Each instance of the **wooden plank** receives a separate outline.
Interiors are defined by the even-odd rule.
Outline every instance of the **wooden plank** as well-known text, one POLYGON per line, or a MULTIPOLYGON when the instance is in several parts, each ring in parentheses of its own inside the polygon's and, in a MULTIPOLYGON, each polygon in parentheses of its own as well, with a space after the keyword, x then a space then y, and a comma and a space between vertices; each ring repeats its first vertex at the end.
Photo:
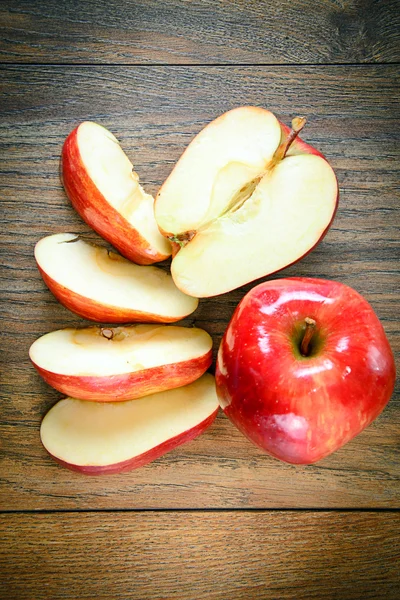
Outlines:
POLYGON ((1 515, 0 520, 2 551, 0 557, 2 597, 10 600, 90 598, 109 599, 158 599, 212 600, 287 599, 398 599, 400 581, 399 560, 400 552, 399 535, 400 515, 392 513, 243 513, 217 512, 213 513, 128 513, 1 515))
POLYGON ((336 2, 329 0, 283 0, 279 2, 252 0, 238 0, 231 2, 168 0, 159 1, 103 0, 86 3, 60 2, 56 0, 4 0, 1 7, 0 60, 4 62, 49 63, 113 63, 127 64, 164 63, 170 64, 205 63, 254 63, 258 64, 388 62, 400 59, 398 8, 396 0, 365 1, 351 0, 336 2))
MULTIPOLYGON (((98 120, 115 133, 134 162, 145 186, 154 193, 192 136, 210 119, 237 104, 265 104, 287 123, 295 113, 310 117, 304 137, 328 156, 337 172, 341 189, 341 203, 338 215, 325 241, 304 260, 284 271, 280 276, 316 276, 340 280, 357 289, 372 303, 386 330, 397 357, 400 349, 398 255, 399 204, 396 199, 397 173, 395 159, 398 86, 397 68, 389 66, 361 67, 249 67, 235 68, 143 67, 119 68, 97 67, 6 67, 2 69, 3 95, 1 105, 0 147, 3 226, 1 235, 3 268, 1 272, 2 306, 2 404, 1 509, 259 507, 398 507, 400 466, 398 448, 400 413, 398 392, 380 418, 353 442, 317 465, 306 467, 287 466, 266 456, 244 439, 221 414, 207 434, 136 472, 109 477, 86 478, 57 467, 45 453, 39 442, 39 420, 60 395, 46 386, 28 363, 27 352, 35 338, 52 329, 84 323, 58 304, 41 281, 32 255, 35 242, 46 234, 69 230, 95 238, 70 207, 58 179, 59 155, 64 138, 80 119, 98 120)), ((185 321, 203 327, 213 335, 216 348, 235 306, 251 285, 222 296, 204 301, 192 318, 185 321)))

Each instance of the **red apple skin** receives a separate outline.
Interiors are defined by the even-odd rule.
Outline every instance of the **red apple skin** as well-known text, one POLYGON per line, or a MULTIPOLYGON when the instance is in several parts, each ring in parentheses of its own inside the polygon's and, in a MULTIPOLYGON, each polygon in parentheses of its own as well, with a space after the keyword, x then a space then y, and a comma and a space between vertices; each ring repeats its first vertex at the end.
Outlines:
POLYGON ((103 304, 74 292, 60 284, 48 275, 38 264, 38 268, 45 283, 49 289, 61 304, 71 311, 88 320, 97 322, 120 323, 173 323, 185 318, 186 314, 175 317, 171 317, 131 310, 126 308, 103 304))
POLYGON ((395 373, 394 359, 383 328, 368 302, 354 290, 340 283, 321 279, 301 278, 291 278, 265 282, 252 289, 239 304, 224 335, 219 351, 216 372, 216 382, 219 401, 225 413, 244 435, 266 452, 283 461, 295 464, 311 464, 327 456, 348 442, 370 424, 381 412, 389 401, 394 387, 395 373), (316 330, 323 345, 314 356, 303 357, 293 339, 294 327, 303 325, 306 317, 316 320, 316 330))
POLYGON ((210 366, 212 362, 212 350, 206 354, 190 360, 177 363, 158 366, 131 373, 109 376, 70 376, 52 372, 41 368, 32 361, 35 368, 41 376, 49 385, 68 396, 85 400, 103 402, 112 402, 136 399, 152 394, 187 385, 202 376, 210 366))
POLYGON ((134 227, 114 208, 110 205, 89 176, 81 157, 78 144, 78 126, 68 136, 63 146, 61 160, 61 179, 67 195, 75 209, 88 225, 109 242, 124 256, 137 264, 148 265, 165 260, 170 256, 156 252, 134 227))
POLYGON ((219 409, 217 409, 209 417, 191 429, 168 440, 156 447, 140 455, 128 460, 111 465, 97 466, 86 465, 84 466, 71 464, 64 461, 49 453, 52 458, 59 464, 70 470, 87 475, 109 475, 133 470, 143 466, 153 461, 179 446, 194 439, 204 432, 214 421, 217 415, 219 409))

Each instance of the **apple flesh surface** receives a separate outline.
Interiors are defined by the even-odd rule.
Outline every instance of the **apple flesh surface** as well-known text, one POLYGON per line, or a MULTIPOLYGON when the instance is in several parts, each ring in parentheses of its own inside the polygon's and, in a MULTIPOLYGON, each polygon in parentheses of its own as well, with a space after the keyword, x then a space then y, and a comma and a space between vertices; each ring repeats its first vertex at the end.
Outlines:
POLYGON ((49 410, 42 422, 40 435, 44 447, 55 460, 67 468, 90 475, 110 474, 135 469, 148 463, 176 447, 198 436, 209 427, 216 417, 219 407, 215 389, 214 376, 206 374, 190 385, 163 392, 137 400, 113 403, 100 403, 68 398, 61 400, 49 410))
POLYGON ((94 327, 78 329, 65 329, 49 333, 41 337, 32 344, 29 354, 32 362, 39 373, 47 383, 64 394, 86 400, 109 402, 133 399, 189 384, 203 375, 212 362, 212 339, 206 332, 198 328, 190 328, 162 325, 134 325, 122 327, 94 327))
POLYGON ((84 122, 71 132, 64 143, 61 160, 61 177, 66 192, 73 206, 88 225, 108 241, 125 257, 139 264, 147 265, 164 260, 171 255, 171 245, 159 232, 154 216, 154 198, 145 192, 139 183, 139 178, 132 165, 120 146, 118 141, 107 129, 93 122, 84 122))
POLYGON ((294 118, 292 130, 280 123, 272 113, 262 108, 247 106, 229 111, 207 125, 190 144, 157 195, 155 203, 155 217, 161 231, 173 244, 173 258, 171 272, 177 287, 186 293, 198 297, 208 297, 222 294, 261 277, 271 274, 297 261, 311 250, 325 235, 334 217, 338 200, 338 186, 334 172, 322 154, 298 138, 306 119, 294 118))
POLYGON ((357 435, 379 415, 389 401, 394 387, 395 371, 393 356, 382 326, 368 302, 354 290, 338 282, 307 278, 292 278, 266 282, 255 287, 246 295, 237 308, 225 333, 219 349, 216 373, 217 390, 220 404, 228 418, 253 442, 269 454, 288 463, 309 464, 326 457, 357 435), (307 329, 309 338, 306 355, 302 354, 301 347, 307 329), (314 326, 307 326, 304 319, 315 321, 314 326))
POLYGON ((45 237, 37 243, 35 249, 35 259, 44 281, 56 298, 68 309, 89 320, 114 323, 143 322, 175 322, 192 313, 197 308, 198 300, 183 293, 176 287, 170 275, 158 267, 137 265, 103 247, 85 242, 74 234, 64 233, 45 237))

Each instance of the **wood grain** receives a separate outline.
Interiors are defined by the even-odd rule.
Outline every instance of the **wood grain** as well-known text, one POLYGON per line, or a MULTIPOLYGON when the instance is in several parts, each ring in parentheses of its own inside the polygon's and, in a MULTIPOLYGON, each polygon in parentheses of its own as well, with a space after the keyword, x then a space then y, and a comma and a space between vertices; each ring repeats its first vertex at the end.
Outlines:
POLYGON ((175 64, 224 63, 254 63, 258 64, 388 62, 400 60, 399 13, 397 0, 345 0, 338 2, 331 0, 284 0, 277 2, 266 0, 236 0, 231 2, 207 0, 142 1, 124 0, 97 0, 93 2, 79 2, 51 0, 3 0, 0 11, 0 62, 50 63, 111 63, 130 64, 161 63, 175 64))
MULTIPOLYGON (((34 244, 44 235, 68 230, 97 238, 71 209, 58 179, 58 163, 63 140, 77 122, 90 118, 110 128, 118 136, 149 191, 156 191, 191 138, 213 117, 239 104, 265 105, 287 123, 294 114, 307 114, 309 121, 304 138, 328 156, 339 178, 341 197, 338 215, 325 241, 305 259, 278 275, 326 277, 341 281, 357 289, 369 300, 382 321, 398 360, 400 348, 399 313, 399 218, 396 122, 398 118, 398 73, 395 66, 350 67, 205 67, 4 67, 1 71, 3 93, 0 112, 0 183, 2 190, 2 231, 1 306, 2 370, 1 475, 0 509, 9 510, 117 508, 304 507, 400 507, 400 475, 399 444, 400 409, 398 391, 380 418, 354 441, 317 465, 306 467, 287 466, 264 455, 243 438, 221 414, 206 435, 137 471, 123 475, 89 478, 59 468, 46 454, 39 443, 39 424, 47 409, 61 396, 42 382, 27 360, 29 345, 42 333, 66 326, 81 325, 85 322, 59 305, 43 284, 33 258, 34 244)), ((222 296, 203 301, 194 315, 182 323, 204 327, 214 338, 214 351, 237 303, 251 285, 222 296)))
POLYGON ((398 599, 400 572, 398 568, 400 515, 387 513, 294 513, 290 512, 262 513, 125 513, 6 515, 0 517, 1 544, 0 567, 3 575, 0 590, 6 600, 46 600, 95 598, 116 600, 129 598, 146 599, 225 600, 274 599, 321 600, 398 599))

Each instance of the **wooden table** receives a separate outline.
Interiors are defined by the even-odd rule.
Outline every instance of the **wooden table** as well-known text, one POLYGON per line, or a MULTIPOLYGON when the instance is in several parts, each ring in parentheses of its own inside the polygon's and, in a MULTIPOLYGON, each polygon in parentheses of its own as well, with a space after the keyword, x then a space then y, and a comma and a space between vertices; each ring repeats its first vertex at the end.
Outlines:
MULTIPOLYGON (((55 329, 83 324, 82 320, 59 305, 41 280, 33 258, 34 243, 47 234, 70 231, 96 237, 72 210, 59 181, 58 166, 62 141, 77 123, 90 118, 112 129, 133 161, 147 189, 154 194, 189 141, 212 118, 233 107, 249 103, 267 107, 286 123, 299 113, 309 117, 304 138, 328 156, 338 176, 342 198, 337 218, 324 242, 306 258, 277 276, 321 276, 345 282, 365 296, 380 317, 397 358, 400 350, 398 257, 399 208, 396 134, 399 116, 399 11, 395 0, 334 2, 329 0, 235 1, 108 1, 6 0, 2 3, 0 43, 1 79, 2 324, 1 457, 1 598, 21 600, 92 598, 105 599, 323 599, 400 598, 399 483, 400 406, 398 392, 375 423, 343 449, 314 466, 294 467, 267 457, 244 439, 221 413, 205 435, 141 469, 123 475, 87 478, 60 468, 47 456, 39 441, 39 421, 61 394, 47 387, 28 363, 28 347, 38 336, 55 329)), ((183 323, 199 325, 213 335, 216 349, 235 306, 251 285, 201 303, 197 312, 183 323)))

